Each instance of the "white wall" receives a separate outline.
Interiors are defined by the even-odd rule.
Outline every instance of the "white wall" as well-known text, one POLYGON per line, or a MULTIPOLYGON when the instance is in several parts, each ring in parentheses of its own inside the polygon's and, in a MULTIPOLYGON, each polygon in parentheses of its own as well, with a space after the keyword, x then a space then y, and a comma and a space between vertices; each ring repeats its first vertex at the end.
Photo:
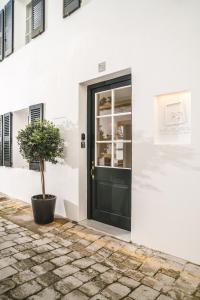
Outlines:
MULTIPOLYGON (((200 142, 199 133, 200 97, 199 83, 200 73, 200 20, 199 16, 200 0, 125 0, 87 0, 82 8, 68 18, 62 20, 62 0, 48 0, 47 5, 47 27, 45 33, 40 36, 5 60, 0 66, 1 100, 0 113, 17 110, 36 103, 46 102, 46 119, 65 118, 65 134, 67 142, 67 159, 65 165, 47 166, 47 192, 58 195, 57 212, 65 214, 65 205, 69 216, 78 219, 83 218, 86 205, 80 200, 85 198, 84 179, 79 176, 86 160, 86 150, 80 150, 80 122, 85 125, 85 120, 79 120, 80 98, 79 84, 100 76, 97 66, 99 62, 107 61, 107 69, 105 75, 128 68, 132 68, 134 105, 133 114, 133 135, 134 139, 133 152, 132 241, 200 263, 200 220, 199 216, 200 206, 200 191, 199 187, 200 171, 200 142), (185 90, 191 91, 192 113, 192 143, 187 146, 164 146, 154 145, 154 100, 154 96, 185 90), (84 194, 79 194, 79 186, 84 194)), ((0 191, 30 202, 31 195, 40 192, 40 183, 39 174, 26 170, 0 168, 0 191)))

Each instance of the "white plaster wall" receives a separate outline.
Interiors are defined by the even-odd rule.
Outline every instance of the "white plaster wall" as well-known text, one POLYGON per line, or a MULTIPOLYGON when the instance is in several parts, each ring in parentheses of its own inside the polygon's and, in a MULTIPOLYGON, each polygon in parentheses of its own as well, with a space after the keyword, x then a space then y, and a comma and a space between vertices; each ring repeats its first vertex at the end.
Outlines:
MULTIPOLYGON (((80 150, 80 126, 86 122, 79 119, 81 106, 79 102, 80 94, 79 83, 99 77, 97 63, 107 61, 107 69, 105 75, 128 68, 132 68, 134 105, 133 112, 133 135, 134 139, 133 150, 132 238, 136 242, 157 249, 200 263, 200 217, 200 191, 199 187, 200 171, 200 138, 199 133, 200 97, 199 83, 200 73, 200 20, 199 16, 200 6, 199 0, 94 0, 85 1, 85 5, 70 17, 62 20, 62 0, 47 0, 47 27, 45 33, 40 36, 5 60, 0 66, 0 84, 1 88, 0 113, 17 110, 36 103, 46 102, 46 119, 64 118, 66 126, 64 132, 67 142, 67 158, 64 165, 47 166, 47 192, 58 195, 57 212, 65 215, 65 206, 68 216, 77 219, 83 219, 86 206, 80 199, 85 199, 85 179, 79 178, 86 158, 86 150, 80 150), (167 146, 154 145, 154 100, 154 96, 184 90, 191 90, 192 114, 192 138, 191 145, 167 146), (79 186, 84 194, 79 193, 79 186)), ((21 169, 0 168, 0 191, 30 202, 31 195, 40 192, 40 181, 38 173, 21 169)))

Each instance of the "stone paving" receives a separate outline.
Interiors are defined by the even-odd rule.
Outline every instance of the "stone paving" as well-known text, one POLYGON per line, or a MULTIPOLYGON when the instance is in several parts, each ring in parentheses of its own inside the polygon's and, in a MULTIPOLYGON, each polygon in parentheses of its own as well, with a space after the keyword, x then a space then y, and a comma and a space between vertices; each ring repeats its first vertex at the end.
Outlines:
POLYGON ((61 218, 56 218, 52 224, 41 226, 34 224, 30 206, 22 202, 10 199, 2 195, 0 199, 0 300, 17 299, 37 300, 42 299, 84 300, 88 299, 99 300, 111 299, 142 300, 195 300, 200 299, 200 266, 191 263, 181 259, 134 244, 123 242, 111 237, 106 236, 99 232, 88 229, 74 222, 61 218))

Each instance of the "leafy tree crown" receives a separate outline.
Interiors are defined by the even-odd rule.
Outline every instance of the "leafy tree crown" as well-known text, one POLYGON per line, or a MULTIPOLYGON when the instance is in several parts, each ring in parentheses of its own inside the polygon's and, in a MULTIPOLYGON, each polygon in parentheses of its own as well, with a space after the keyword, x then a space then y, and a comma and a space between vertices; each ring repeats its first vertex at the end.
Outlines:
POLYGON ((46 121, 37 121, 31 123, 25 127, 25 129, 20 130, 18 133, 17 139, 20 150, 20 152, 24 158, 29 162, 34 161, 41 161, 41 160, 50 162, 54 164, 58 163, 57 158, 62 158, 63 154, 64 142, 60 135, 60 131, 55 126, 52 122, 46 121))

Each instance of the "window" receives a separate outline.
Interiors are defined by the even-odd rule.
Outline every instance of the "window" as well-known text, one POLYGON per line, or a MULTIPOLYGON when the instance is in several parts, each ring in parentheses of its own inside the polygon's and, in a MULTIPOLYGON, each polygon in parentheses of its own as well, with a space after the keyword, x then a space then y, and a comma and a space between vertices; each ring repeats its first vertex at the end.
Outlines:
POLYGON ((26 109, 24 109, 13 112, 13 154, 13 167, 16 168, 27 168, 27 170, 29 166, 25 159, 24 160, 19 150, 18 142, 17 141, 17 137, 19 130, 24 129, 25 127, 28 123, 28 117, 29 111, 27 107, 26 109))
POLYGON ((8 114, 4 114, 3 119, 3 165, 8 167, 12 167, 12 136, 13 136, 12 132, 13 126, 12 127, 13 121, 13 114, 11 113, 6 113, 8 114))
POLYGON ((6 4, 5 8, 4 27, 4 56, 6 57, 13 53, 13 49, 14 49, 13 45, 14 35, 14 2, 15 1, 11 0, 6 4))
POLYGON ((1 10, 0 13, 0 61, 2 61, 4 57, 4 10, 1 10))
POLYGON ((80 9, 81 1, 82 0, 63 0, 63 17, 67 17, 68 16, 78 9, 79 7, 80 9))
POLYGON ((12 165, 12 121, 13 117, 12 113, 7 113, 5 114, 0 116, 0 166, 4 166, 11 167, 12 165))
POLYGON ((3 117, 1 114, 0 119, 0 166, 3 166, 3 117))
POLYGON ((132 143, 132 105, 131 107, 132 91, 131 86, 126 86, 98 93, 95 94, 96 101, 96 120, 95 125, 96 129, 95 138, 96 144, 95 142, 96 153, 95 166, 102 167, 122 168, 131 169, 132 143))
POLYGON ((31 29, 32 27, 32 5, 30 2, 26 7, 26 28, 25 39, 25 43, 28 44, 31 40, 32 36, 31 38, 32 31, 31 29))
POLYGON ((32 0, 32 38, 34 38, 40 34, 44 32, 45 28, 45 0, 32 0))
POLYGON ((43 120, 44 106, 41 102, 41 104, 34 105, 24 109, 16 111, 12 113, 7 113, 3 115, 0 115, 0 166, 12 167, 17 168, 25 168, 33 170, 39 171, 39 162, 35 161, 28 164, 21 154, 19 150, 19 146, 17 141, 17 137, 19 130, 24 129, 28 123, 33 122, 39 120, 43 120))
MULTIPOLYGON (((41 104, 33 105, 29 107, 29 123, 30 123, 41 120, 41 121, 43 120, 44 112, 44 105, 42 102, 41 104)), ((40 171, 40 166, 38 161, 32 161, 29 165, 29 169, 37 171, 40 171)))

